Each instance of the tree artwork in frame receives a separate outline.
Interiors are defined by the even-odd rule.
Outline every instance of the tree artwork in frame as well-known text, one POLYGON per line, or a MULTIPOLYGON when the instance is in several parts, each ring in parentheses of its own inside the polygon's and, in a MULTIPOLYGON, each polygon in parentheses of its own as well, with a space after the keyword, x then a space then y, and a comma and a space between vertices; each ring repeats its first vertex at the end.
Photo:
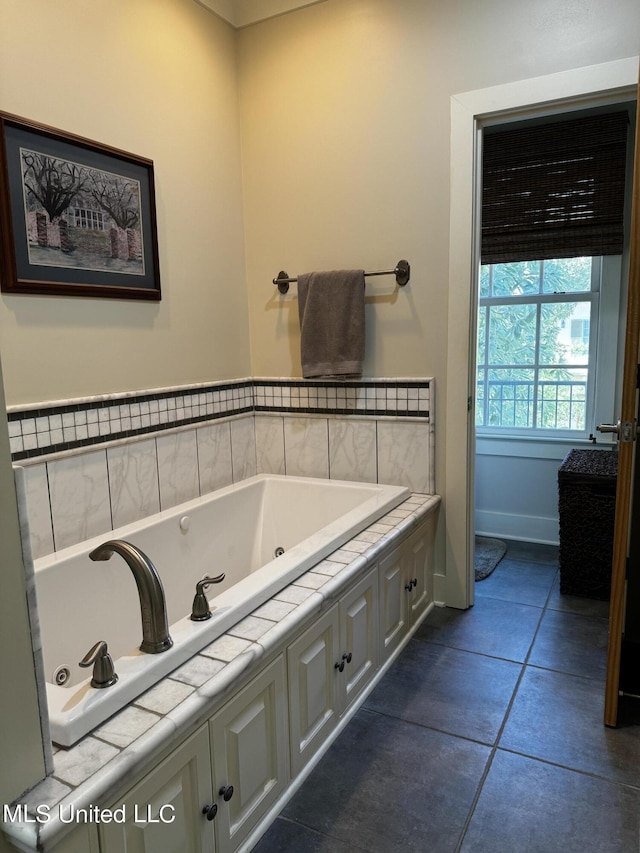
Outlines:
POLYGON ((0 111, 0 285, 3 292, 14 294, 47 294, 160 301, 160 288, 153 167, 152 161, 0 111))

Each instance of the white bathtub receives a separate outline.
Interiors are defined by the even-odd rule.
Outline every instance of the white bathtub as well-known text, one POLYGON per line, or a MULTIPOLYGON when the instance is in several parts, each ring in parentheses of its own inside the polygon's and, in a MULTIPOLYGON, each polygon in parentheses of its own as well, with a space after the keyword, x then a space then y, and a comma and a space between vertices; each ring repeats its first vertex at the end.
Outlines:
POLYGON ((288 584, 406 498, 410 492, 404 487, 271 475, 259 475, 35 561, 36 587, 52 741, 66 747, 72 744, 215 639, 288 584), (93 562, 87 554, 108 539, 124 539, 141 549, 154 563, 164 586, 172 648, 158 655, 139 652, 142 635, 139 597, 131 570, 117 553, 107 562, 93 562), (90 686, 91 669, 80 669, 78 663, 98 640, 106 640, 119 678, 115 685, 101 690, 90 686), (225 572, 225 581, 205 590, 213 611, 211 619, 200 623, 189 620, 197 580, 225 572), (54 675, 63 666, 72 674, 64 687, 56 685, 54 675), (277 548, 284 548, 283 556, 273 557, 277 548))

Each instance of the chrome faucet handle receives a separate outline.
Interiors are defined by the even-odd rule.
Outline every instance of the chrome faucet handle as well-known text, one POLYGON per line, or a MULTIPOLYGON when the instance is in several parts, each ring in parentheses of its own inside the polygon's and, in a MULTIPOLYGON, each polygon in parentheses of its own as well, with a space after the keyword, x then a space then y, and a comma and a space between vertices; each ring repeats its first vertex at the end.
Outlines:
POLYGON ((102 689, 115 684, 119 676, 115 673, 113 661, 108 651, 107 644, 105 641, 98 641, 87 653, 83 659, 79 662, 79 666, 86 668, 93 664, 93 675, 90 683, 92 687, 102 689))
POLYGON ((215 577, 206 577, 196 583, 196 593, 193 600, 190 618, 193 621, 204 621, 211 618, 211 612, 208 601, 203 590, 211 584, 222 582, 225 578, 225 574, 223 573, 215 577))

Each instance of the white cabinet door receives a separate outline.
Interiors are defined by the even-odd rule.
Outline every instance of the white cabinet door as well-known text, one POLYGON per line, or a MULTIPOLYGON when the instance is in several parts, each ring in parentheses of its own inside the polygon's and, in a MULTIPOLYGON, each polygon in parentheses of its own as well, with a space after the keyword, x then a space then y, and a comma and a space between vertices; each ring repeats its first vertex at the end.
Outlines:
POLYGON ((235 850, 283 792, 288 784, 288 739, 286 683, 282 654, 221 709, 210 721, 214 789, 217 796, 218 811, 215 820, 217 849, 219 853, 230 853, 235 850))
POLYGON ((409 629, 409 605, 408 600, 409 586, 404 549, 400 546, 379 563, 380 613, 380 638, 381 660, 387 660, 405 637, 409 629))
POLYGON ((290 698, 290 729, 292 778, 296 775, 313 753, 319 748, 336 725, 340 705, 337 663, 339 663, 339 609, 336 604, 290 645, 287 652, 290 698))
POLYGON ((372 678, 376 670, 378 661, 378 574, 375 567, 348 593, 340 601, 341 652, 340 659, 345 665, 341 680, 342 696, 342 705, 344 709, 351 704, 372 678))
POLYGON ((378 661, 378 577, 376 569, 372 569, 365 577, 289 646, 287 654, 290 696, 291 777, 296 776, 313 754, 319 749, 336 726, 341 714, 359 694, 374 675, 378 661))
POLYGON ((203 814, 203 806, 211 803, 212 788, 208 729, 206 724, 190 737, 140 782, 124 797, 112 805, 126 820, 122 823, 101 823, 99 827, 101 853, 196 853, 214 853, 214 833, 212 825, 203 814))
POLYGON ((386 661, 406 636, 410 629, 430 605, 433 599, 433 556, 435 525, 435 518, 429 518, 406 541, 380 562, 379 567, 381 654, 381 661, 386 661))
POLYGON ((433 532, 431 524, 425 524, 413 535, 403 547, 405 554, 406 567, 409 583, 412 587, 409 598, 410 622, 412 626, 425 611, 433 599, 433 532))

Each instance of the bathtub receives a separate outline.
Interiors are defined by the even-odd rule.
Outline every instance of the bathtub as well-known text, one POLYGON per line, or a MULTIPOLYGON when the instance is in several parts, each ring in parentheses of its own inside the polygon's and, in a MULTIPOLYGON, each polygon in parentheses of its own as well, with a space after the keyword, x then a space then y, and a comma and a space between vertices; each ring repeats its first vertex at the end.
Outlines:
POLYGON ((409 496, 404 487, 274 475, 259 475, 34 561, 36 587, 51 735, 54 743, 68 747, 210 643, 261 604, 409 496), (139 650, 142 634, 139 598, 133 575, 124 560, 115 553, 107 562, 94 562, 87 555, 108 539, 124 539, 141 549, 153 561, 164 586, 172 648, 160 654, 145 654, 139 650), (103 690, 90 687, 91 669, 80 669, 78 663, 98 640, 106 640, 119 677, 117 683, 103 690), (224 573, 225 580, 206 589, 213 616, 203 623, 189 620, 197 580, 224 573))

